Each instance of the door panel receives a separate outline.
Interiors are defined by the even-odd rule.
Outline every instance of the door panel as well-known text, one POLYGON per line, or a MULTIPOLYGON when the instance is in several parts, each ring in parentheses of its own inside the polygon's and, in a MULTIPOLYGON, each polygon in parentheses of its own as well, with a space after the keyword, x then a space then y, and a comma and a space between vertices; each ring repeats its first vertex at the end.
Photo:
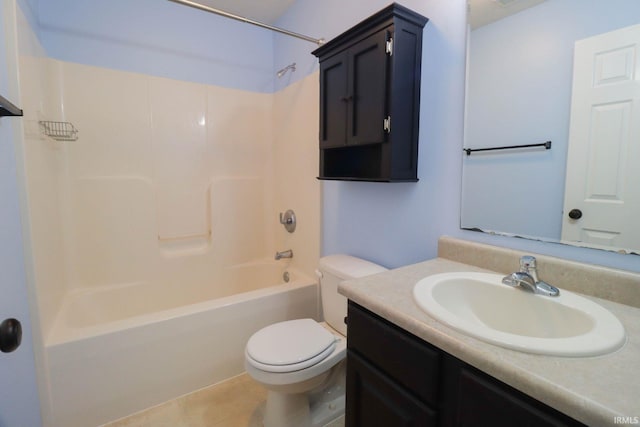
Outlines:
POLYGON ((383 121, 387 114, 388 109, 387 98, 387 86, 388 62, 389 58, 385 51, 386 41, 389 36, 387 31, 381 31, 359 42, 350 49, 350 77, 349 81, 352 85, 350 92, 353 104, 347 124, 348 144, 366 144, 381 143, 385 141, 386 134, 383 128, 383 121))
POLYGON ((349 104, 347 82, 347 53, 345 52, 324 61, 320 64, 320 92, 321 96, 320 105, 320 148, 328 148, 344 146, 347 134, 347 127, 346 123, 347 111, 349 104))
POLYGON ((640 227, 635 223, 640 216, 640 169, 634 164, 640 156, 640 24, 575 42, 574 75, 564 211, 562 234, 562 240, 632 249, 636 249, 640 240, 640 227), (568 214, 573 208, 582 211, 582 217, 578 219, 569 219, 568 214))
POLYGON ((345 426, 373 426, 414 427, 420 426, 428 427, 437 425, 437 414, 401 387, 385 374, 377 369, 353 352, 349 352, 347 371, 347 392, 345 426))

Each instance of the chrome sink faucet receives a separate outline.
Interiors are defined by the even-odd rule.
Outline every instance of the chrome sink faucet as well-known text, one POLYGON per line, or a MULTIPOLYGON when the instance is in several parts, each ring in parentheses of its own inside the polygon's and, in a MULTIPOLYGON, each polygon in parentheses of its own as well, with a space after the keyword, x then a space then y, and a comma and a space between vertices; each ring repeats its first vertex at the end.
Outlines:
POLYGON ((559 295, 560 293, 559 289, 543 281, 539 280, 536 267, 536 258, 532 256, 523 256, 520 260, 520 270, 504 277, 501 283, 514 287, 518 286, 533 293, 554 297, 559 295))
POLYGON ((284 250, 286 251, 276 252, 275 256, 275 260, 279 260, 283 258, 293 258, 293 251, 291 250, 284 250))

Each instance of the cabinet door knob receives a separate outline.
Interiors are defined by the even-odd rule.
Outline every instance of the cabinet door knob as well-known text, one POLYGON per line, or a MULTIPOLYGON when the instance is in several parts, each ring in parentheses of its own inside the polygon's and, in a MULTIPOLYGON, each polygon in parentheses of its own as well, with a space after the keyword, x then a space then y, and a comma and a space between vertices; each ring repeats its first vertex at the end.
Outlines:
POLYGON ((345 96, 347 97, 343 97, 342 96, 341 101, 345 102, 349 102, 352 101, 353 97, 354 96, 345 96))
POLYGON ((21 343, 22 333, 21 323, 15 319, 11 318, 3 321, 0 325, 0 351, 7 353, 11 352, 17 349, 21 343))
POLYGON ((569 218, 573 219, 574 220, 580 219, 582 216, 582 211, 578 209, 572 209, 568 214, 569 218))

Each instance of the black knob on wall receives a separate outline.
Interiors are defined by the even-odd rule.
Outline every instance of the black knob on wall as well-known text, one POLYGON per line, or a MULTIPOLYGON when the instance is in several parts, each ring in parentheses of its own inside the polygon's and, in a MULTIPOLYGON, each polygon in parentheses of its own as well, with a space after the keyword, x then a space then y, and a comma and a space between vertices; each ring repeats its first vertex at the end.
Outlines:
POLYGON ((582 213, 581 210, 577 209, 572 209, 568 214, 569 218, 573 219, 574 220, 580 219, 582 217, 582 213))
POLYGON ((0 351, 7 353, 11 352, 17 349, 21 343, 22 337, 22 330, 21 323, 15 319, 11 318, 3 321, 0 325, 0 351))

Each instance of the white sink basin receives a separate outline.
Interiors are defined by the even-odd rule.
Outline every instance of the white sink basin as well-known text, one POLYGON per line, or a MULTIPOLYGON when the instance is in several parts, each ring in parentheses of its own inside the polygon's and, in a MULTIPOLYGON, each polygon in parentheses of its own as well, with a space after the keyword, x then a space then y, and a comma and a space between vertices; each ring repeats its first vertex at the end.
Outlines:
POLYGON ((524 352, 560 356, 590 356, 606 354, 622 347, 626 339, 624 327, 613 314, 593 301, 564 290, 556 297, 538 295, 501 283, 503 275, 471 272, 437 274, 420 280, 415 286, 413 292, 415 301, 427 314, 461 332, 490 343, 524 352))

